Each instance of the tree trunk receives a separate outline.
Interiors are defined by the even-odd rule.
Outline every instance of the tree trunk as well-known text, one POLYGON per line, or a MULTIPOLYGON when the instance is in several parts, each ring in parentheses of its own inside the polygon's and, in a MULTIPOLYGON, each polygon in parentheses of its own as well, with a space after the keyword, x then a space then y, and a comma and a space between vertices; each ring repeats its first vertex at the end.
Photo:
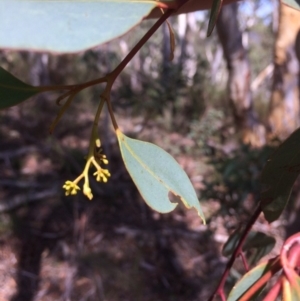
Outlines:
POLYGON ((228 84, 229 100, 232 107, 235 121, 237 128, 242 129, 242 138, 243 142, 255 146, 261 146, 265 141, 265 131, 263 126, 258 123, 253 107, 253 100, 250 86, 251 82, 250 67, 247 52, 242 43, 242 32, 240 31, 237 17, 238 13, 238 5, 235 3, 225 6, 223 6, 216 24, 219 38, 223 48, 229 74, 228 79, 228 84))
POLYGON ((269 130, 271 138, 276 137, 282 139, 284 139, 299 126, 299 62, 295 50, 295 42, 300 26, 300 12, 289 7, 280 2, 279 7, 279 20, 278 29, 274 52, 274 67, 273 84, 270 104, 269 121, 269 130))

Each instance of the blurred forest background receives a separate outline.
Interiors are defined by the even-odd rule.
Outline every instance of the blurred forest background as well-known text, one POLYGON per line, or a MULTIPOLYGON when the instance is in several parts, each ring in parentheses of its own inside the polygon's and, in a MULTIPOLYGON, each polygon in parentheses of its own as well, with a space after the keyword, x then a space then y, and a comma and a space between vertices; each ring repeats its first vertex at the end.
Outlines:
MULTIPOLYGON (((81 172, 88 147, 90 132, 102 85, 81 92, 52 135, 47 132, 57 112, 56 95, 47 94, 32 98, 20 105, 0 112, 0 301, 74 300, 141 301, 187 301, 206 300, 215 287, 227 260, 220 252, 229 234, 248 220, 257 203, 260 190, 259 175, 268 157, 284 138, 299 126, 299 74, 298 31, 300 27, 300 14, 288 8, 279 7, 277 0, 247 0, 224 8, 212 37, 206 38, 209 12, 199 12, 170 18, 176 37, 175 59, 170 63, 169 34, 166 24, 157 32, 130 63, 121 75, 113 88, 112 99, 118 123, 125 135, 155 143, 172 154, 187 172, 198 194, 207 222, 205 227, 195 213, 180 206, 171 214, 161 215, 149 209, 140 196, 124 167, 107 112, 103 114, 99 130, 104 152, 109 160, 109 168, 112 175, 107 184, 91 182, 95 198, 90 202, 80 193, 73 197, 65 197, 62 186, 66 180, 73 179, 81 172)), ((32 85, 74 84, 94 79, 108 72, 121 61, 154 21, 148 19, 122 37, 84 53, 68 55, 54 55, 43 53, 4 51, 0 53, 0 66, 32 85)), ((300 199, 295 188, 290 206, 280 220, 269 226, 262 216, 253 227, 277 238, 277 244, 273 253, 286 236, 298 231, 296 220, 300 199)), ((244 271, 238 259, 228 282, 228 290, 244 271)))

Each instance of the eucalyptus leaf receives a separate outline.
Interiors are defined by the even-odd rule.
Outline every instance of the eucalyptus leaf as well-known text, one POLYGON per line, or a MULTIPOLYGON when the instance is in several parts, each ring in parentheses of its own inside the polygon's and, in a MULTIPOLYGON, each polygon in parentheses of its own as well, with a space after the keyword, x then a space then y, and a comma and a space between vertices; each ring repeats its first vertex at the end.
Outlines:
POLYGON ((300 10, 300 0, 282 0, 283 3, 289 6, 298 10, 300 10))
MULTIPOLYGON (((272 259, 268 261, 260 264, 251 270, 242 277, 235 285, 232 289, 228 297, 227 301, 238 301, 255 283, 267 273, 271 271, 272 275, 276 272, 280 270, 280 266, 276 260, 272 259)), ((256 298, 253 300, 257 300, 256 298)))
POLYGON ((210 36, 214 28, 218 17, 223 3, 223 0, 213 0, 213 2, 210 14, 209 23, 207 32, 207 36, 210 36))
POLYGON ((261 178, 261 182, 267 187, 265 191, 261 193, 262 208, 266 219, 270 222, 276 221, 281 214, 288 202, 293 185, 300 172, 300 129, 298 129, 286 139, 269 159, 262 172, 261 178))
POLYGON ((10 73, 4 69, 0 67, 0 110, 16 105, 20 103, 34 95, 41 92, 38 87, 31 86, 21 81, 10 73))
POLYGON ((118 128, 116 132, 119 143, 123 160, 128 171, 139 191, 148 205, 155 210, 161 213, 167 213, 175 209, 177 203, 171 202, 168 196, 169 192, 179 197, 187 208, 194 208, 205 224, 205 219, 203 214, 195 191, 187 175, 173 157, 164 150, 153 144, 133 139, 125 136, 118 128))
POLYGON ((56 0, 0 0, 0 48, 25 49, 61 52, 72 52, 81 51, 108 41, 125 33, 135 25, 155 7, 155 1, 138 0, 140 1, 125 0, 88 0, 84 1, 74 0, 54 1, 56 0))

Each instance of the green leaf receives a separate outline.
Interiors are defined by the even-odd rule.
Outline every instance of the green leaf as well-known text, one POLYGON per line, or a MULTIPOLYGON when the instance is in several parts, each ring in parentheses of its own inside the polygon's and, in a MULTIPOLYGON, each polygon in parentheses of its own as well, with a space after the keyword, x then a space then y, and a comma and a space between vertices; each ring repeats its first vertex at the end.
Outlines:
POLYGON ((300 0, 282 0, 283 3, 289 6, 298 10, 300 10, 300 0))
POLYGON ((275 238, 267 235, 265 233, 252 231, 254 232, 250 232, 248 237, 243 247, 243 249, 247 254, 247 256, 249 265, 253 265, 257 263, 261 258, 270 253, 270 252, 274 247, 276 242, 275 238), (252 254, 248 256, 248 253, 252 254))
POLYGON ((18 79, 7 71, 0 67, 0 110, 16 105, 22 102, 28 98, 40 92, 41 92, 38 87, 34 87, 23 82, 18 79))
POLYGON ((116 131, 123 159, 126 167, 130 175, 147 204, 155 210, 162 213, 167 213, 173 210, 178 205, 169 200, 168 193, 170 192, 179 197, 187 208, 194 207, 205 224, 205 220, 196 193, 189 179, 186 174, 172 156, 154 144, 133 139, 126 136, 119 130, 116 131))
POLYGON ((239 228, 236 230, 231 234, 226 242, 223 247, 222 251, 222 255, 226 257, 232 256, 231 255, 236 247, 240 239, 243 229, 244 228, 239 228))
POLYGON ((223 0, 213 0, 212 8, 211 9, 209 23, 207 32, 207 36, 210 36, 214 28, 218 17, 222 6, 223 0))
MULTIPOLYGON (((274 259, 272 259, 259 265, 254 268, 244 275, 236 284, 231 291, 228 297, 227 301, 236 301, 240 299, 256 282, 266 274, 270 272, 270 278, 277 272, 281 269, 280 264, 274 259)), ((259 289, 258 287, 257 293, 262 288, 265 284, 262 284, 259 289)))
POLYGON ((267 188, 267 190, 261 193, 262 208, 266 219, 270 222, 276 221, 281 214, 289 200, 293 185, 300 172, 300 129, 298 129, 285 140, 268 161, 262 172, 261 181, 267 188))
MULTIPOLYGON (((260 259, 271 251, 275 245, 276 240, 272 237, 260 232, 255 231, 251 231, 248 236, 243 246, 242 250, 246 253, 249 265, 252 265, 259 261, 260 259)), ((229 238, 223 247, 222 254, 227 257, 231 255, 236 247, 241 237, 242 231, 243 233, 243 228, 239 228, 231 234, 229 238)))
POLYGON ((141 0, 137 1, 129 0, 115 0, 111 1, 105 0, 88 0, 84 1, 74 0, 54 1, 36 0, 38 1, 26 0, 0 0, 0 48, 42 50, 60 52, 72 52, 81 51, 108 41, 125 33, 135 25, 155 7, 155 1, 151 1, 141 0))

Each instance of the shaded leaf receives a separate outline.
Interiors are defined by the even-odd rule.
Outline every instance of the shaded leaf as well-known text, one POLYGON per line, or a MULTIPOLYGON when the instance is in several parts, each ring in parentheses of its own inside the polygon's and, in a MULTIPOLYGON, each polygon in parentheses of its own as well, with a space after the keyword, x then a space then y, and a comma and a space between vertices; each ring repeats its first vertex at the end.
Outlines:
POLYGON ((300 0, 282 0, 283 3, 289 6, 298 10, 300 10, 300 0))
POLYGON ((243 228, 239 228, 233 232, 229 237, 225 244, 224 245, 222 250, 222 254, 223 256, 227 257, 231 256, 239 241, 243 230, 243 228))
MULTIPOLYGON (((280 270, 280 264, 274 259, 272 259, 257 266, 244 275, 235 285, 232 289, 228 297, 227 301, 236 301, 240 299, 258 280, 268 273, 270 273, 270 278, 277 272, 280 270)), ((261 284, 263 285, 259 288, 261 289, 265 284, 261 284)))
POLYGON ((173 29, 171 25, 168 21, 167 19, 166 24, 167 24, 170 36, 170 54, 169 61, 173 61, 174 57, 175 48, 176 44, 175 35, 173 29))
POLYGON ((73 0, 55 1, 9 0, 0 0, 0 48, 42 50, 60 52, 71 52, 80 51, 98 45, 123 34, 135 25, 155 7, 155 1, 148 1, 144 0, 136 1, 112 0, 114 1, 100 0, 95 0, 77 1, 73 0))
POLYGON ((209 23, 208 25, 207 36, 210 36, 214 28, 218 17, 222 6, 223 0, 214 0, 212 6, 210 14, 209 23))
MULTIPOLYGON (((252 265, 259 261, 260 259, 271 251, 275 245, 276 241, 273 237, 267 235, 261 232, 251 231, 248 236, 243 246, 242 250, 246 253, 249 265, 252 265)), ((239 242, 242 234, 243 228, 239 228, 231 234, 229 238, 223 247, 222 254, 227 257, 231 255, 239 242)))
POLYGON ((38 93, 41 92, 38 87, 34 87, 23 82, 4 69, 0 67, 0 109, 4 109, 18 104, 38 93))
POLYGON ((248 237, 243 247, 243 249, 248 255, 249 251, 251 251, 251 255, 249 256, 248 261, 250 265, 253 265, 258 262, 261 258, 270 253, 270 251, 274 248, 276 241, 274 237, 269 236, 264 233, 260 232, 256 232, 252 231, 254 232, 250 232, 248 237))
POLYGON ((162 213, 167 213, 173 210, 178 205, 169 200, 168 193, 170 192, 179 197, 187 208, 195 208, 202 219, 204 223, 205 221, 196 193, 189 179, 186 174, 172 156, 154 144, 133 139, 126 137, 119 129, 116 131, 124 163, 127 169, 137 187, 147 204, 155 210, 162 213))
POLYGON ((298 129, 287 138, 275 152, 268 161, 262 172, 261 181, 267 188, 267 190, 261 193, 262 208, 266 219, 270 222, 275 221, 280 216, 286 205, 289 199, 293 185, 300 172, 300 129, 298 129))

